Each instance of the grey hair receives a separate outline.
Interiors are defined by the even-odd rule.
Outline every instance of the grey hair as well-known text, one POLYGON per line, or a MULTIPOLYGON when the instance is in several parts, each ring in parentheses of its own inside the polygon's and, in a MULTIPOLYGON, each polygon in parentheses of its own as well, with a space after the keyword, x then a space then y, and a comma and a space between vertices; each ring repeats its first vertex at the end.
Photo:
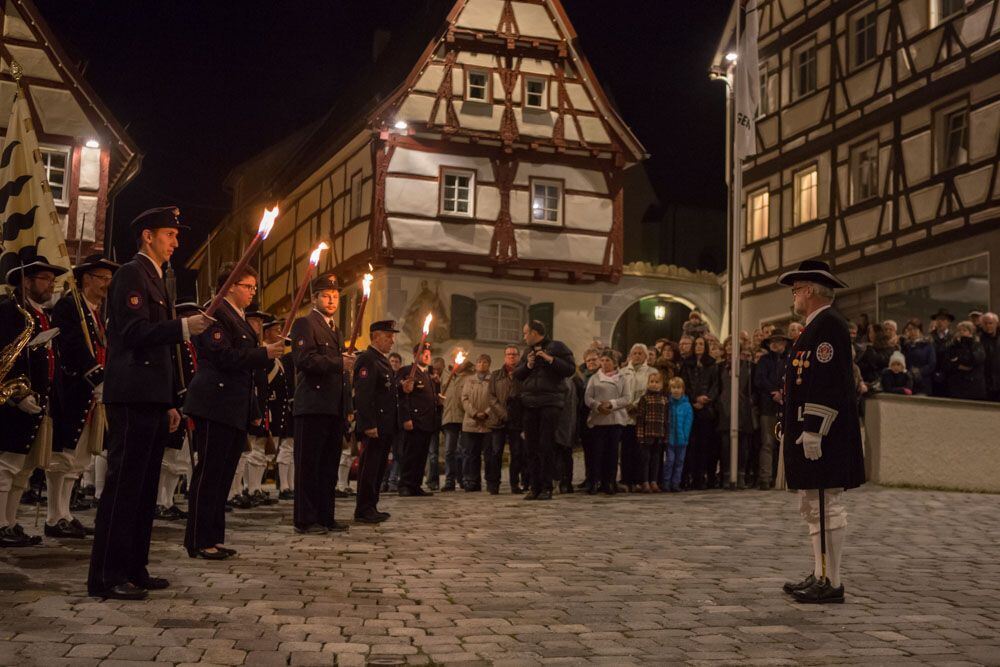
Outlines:
POLYGON ((994 312, 991 311, 983 313, 980 317, 980 322, 984 319, 990 319, 1000 322, 1000 316, 994 312))
POLYGON ((835 293, 834 289, 828 286, 813 282, 809 282, 813 295, 831 301, 835 300, 835 293))
POLYGON ((636 343, 631 346, 629 354, 633 353, 636 349, 640 349, 649 357, 649 352, 648 348, 645 344, 641 343, 636 343))
POLYGON ((896 321, 891 319, 887 319, 882 323, 883 327, 887 327, 891 326, 892 329, 898 331, 898 325, 896 321))

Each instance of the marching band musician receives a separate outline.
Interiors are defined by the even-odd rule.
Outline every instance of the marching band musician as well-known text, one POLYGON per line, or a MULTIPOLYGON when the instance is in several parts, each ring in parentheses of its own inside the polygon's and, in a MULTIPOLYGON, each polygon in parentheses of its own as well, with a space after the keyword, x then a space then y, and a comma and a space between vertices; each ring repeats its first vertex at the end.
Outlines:
POLYGON ((106 343, 102 309, 112 277, 119 265, 96 254, 90 256, 72 270, 79 289, 80 299, 79 308, 74 295, 68 292, 61 297, 53 308, 53 324, 61 330, 56 340, 59 356, 58 383, 56 389, 58 400, 54 402, 53 454, 46 470, 46 485, 48 494, 47 517, 44 532, 47 537, 66 538, 84 538, 94 530, 85 526, 71 514, 70 501, 76 480, 91 461, 90 439, 97 438, 103 443, 104 434, 90 433, 95 427, 104 430, 103 419, 95 423, 96 405, 101 400, 106 352, 106 343), (81 309, 89 338, 85 338, 80 317, 81 309))
POLYGON ((178 246, 178 233, 182 228, 177 207, 171 206, 150 209, 137 217, 130 226, 139 248, 135 258, 120 267, 112 279, 107 303, 108 325, 108 346, 103 395, 108 421, 108 472, 97 513, 87 589, 92 597, 139 600, 148 596, 148 590, 168 588, 169 580, 149 576, 147 564, 160 466, 168 434, 180 426, 180 414, 175 407, 178 381, 172 347, 206 330, 211 320, 200 314, 181 319, 170 319, 171 310, 163 277, 163 267, 178 246))
MULTIPOLYGON (((284 346, 281 342, 261 347, 255 331, 246 320, 245 311, 257 292, 257 272, 248 265, 229 289, 215 315, 217 320, 202 334, 194 339, 200 365, 187 391, 183 411, 194 419, 193 441, 197 459, 190 486, 187 528, 185 534, 185 546, 190 557, 220 560, 236 555, 236 551, 224 547, 226 483, 232 479, 247 441, 248 426, 263 419, 255 387, 255 374, 284 352, 284 346)), ((221 289, 236 267, 228 262, 219 269, 215 288, 221 289)))
POLYGON ((27 535, 16 519, 19 504, 29 479, 49 444, 38 436, 44 436, 43 422, 51 407, 51 391, 57 365, 56 352, 50 333, 44 343, 38 338, 53 329, 46 305, 53 296, 55 278, 66 272, 65 268, 50 264, 45 256, 36 256, 32 261, 10 270, 6 276, 7 283, 16 288, 13 297, 0 304, 0 349, 17 339, 27 324, 18 306, 27 311, 33 320, 34 330, 33 338, 17 357, 10 373, 11 377, 26 376, 30 384, 31 393, 19 399, 12 399, 0 406, 0 421, 3 425, 4 437, 0 439, 0 547, 22 547, 40 544, 41 537, 27 535))

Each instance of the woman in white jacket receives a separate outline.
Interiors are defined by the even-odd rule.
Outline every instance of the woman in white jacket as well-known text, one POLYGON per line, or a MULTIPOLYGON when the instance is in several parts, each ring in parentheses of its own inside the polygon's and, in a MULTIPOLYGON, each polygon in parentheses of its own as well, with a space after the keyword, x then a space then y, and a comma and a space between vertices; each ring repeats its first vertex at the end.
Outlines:
MULTIPOLYGON (((606 494, 611 495, 617 492, 616 476, 618 457, 618 450, 622 429, 627 420, 626 407, 630 404, 631 394, 631 381, 617 369, 612 349, 604 349, 600 355, 601 369, 590 378, 585 391, 585 402, 590 410, 587 422, 592 431, 592 440, 597 468, 599 486, 606 494)), ((591 494, 596 493, 599 487, 596 483, 588 490, 591 494)))

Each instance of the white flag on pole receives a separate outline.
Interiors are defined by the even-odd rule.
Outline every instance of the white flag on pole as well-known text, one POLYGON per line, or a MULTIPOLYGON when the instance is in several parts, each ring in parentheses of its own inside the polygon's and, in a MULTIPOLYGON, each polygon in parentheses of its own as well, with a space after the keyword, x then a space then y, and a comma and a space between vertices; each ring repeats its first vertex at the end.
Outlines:
POLYGON ((738 31, 739 40, 735 73, 735 102, 736 106, 735 137, 737 164, 745 158, 756 155, 756 139, 755 122, 760 101, 758 51, 758 31, 759 15, 758 8, 759 0, 750 0, 746 4, 744 30, 741 35, 738 31))

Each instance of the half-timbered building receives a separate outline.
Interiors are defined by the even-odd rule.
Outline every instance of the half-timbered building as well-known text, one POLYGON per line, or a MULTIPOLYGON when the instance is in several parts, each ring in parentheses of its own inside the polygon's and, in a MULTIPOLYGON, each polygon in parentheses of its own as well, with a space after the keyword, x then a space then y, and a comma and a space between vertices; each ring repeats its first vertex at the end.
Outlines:
POLYGON ((700 305, 717 324, 722 319, 716 276, 624 265, 624 171, 645 158, 644 148, 612 105, 581 50, 571 22, 559 0, 442 0, 423 3, 402 35, 391 40, 371 72, 360 74, 359 89, 347 92, 325 119, 300 131, 234 171, 227 182, 234 195, 233 212, 191 259, 206 297, 211 268, 243 247, 265 204, 278 201, 282 212, 261 254, 262 306, 283 315, 315 243, 330 239, 332 247, 322 260, 346 286, 342 303, 343 325, 350 328, 359 277, 372 264, 376 281, 365 319, 401 319, 406 341, 418 337, 425 312, 435 313, 434 341, 496 349, 517 340, 527 317, 547 321, 556 335, 580 349, 597 336, 609 342, 620 314, 638 299, 661 293, 688 307, 700 305))
MULTIPOLYGON (((914 315, 925 319, 940 306, 960 315, 1000 303, 1000 144, 1000 3, 989 0, 759 0, 760 109, 756 124, 757 155, 743 164, 742 227, 743 327, 790 317, 788 291, 775 285, 775 277, 807 258, 822 257, 851 286, 837 300, 846 314, 903 320, 914 315)), ((726 68, 725 54, 733 50, 735 7, 716 56, 715 67, 726 68)))
POLYGON ((41 145, 47 179, 63 228, 72 261, 104 248, 107 215, 115 196, 139 171, 142 157, 134 143, 87 82, 76 63, 67 54, 31 0, 0 0, 0 134, 5 132, 16 90, 11 70, 11 62, 19 64, 22 71, 21 84, 41 145))

